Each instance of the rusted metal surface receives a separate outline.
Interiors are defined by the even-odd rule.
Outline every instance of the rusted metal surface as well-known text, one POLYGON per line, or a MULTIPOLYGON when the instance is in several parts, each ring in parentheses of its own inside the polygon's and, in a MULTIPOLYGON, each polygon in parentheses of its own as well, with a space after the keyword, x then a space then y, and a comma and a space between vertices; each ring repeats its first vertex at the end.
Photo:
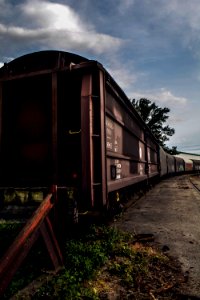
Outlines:
POLYGON ((16 253, 15 250, 15 243, 13 246, 13 253, 8 253, 8 256, 7 254, 3 257, 4 263, 5 264, 0 263, 0 297, 3 296, 3 295, 5 291, 12 279, 18 269, 28 254, 28 253, 39 236, 39 231, 35 231, 32 235, 25 240, 20 246, 18 251, 16 253))
MULTIPOLYGON (((2 83, 0 80, 0 154, 1 152, 1 147, 2 133, 2 103, 3 99, 2 90, 2 83)), ((0 160, 1 162, 1 158, 0 160)))
MULTIPOLYGON (((2 126, 3 130, 2 135, 1 160, 0 178, 0 185, 9 187, 22 186, 46 186, 51 167, 51 112, 51 76, 37 77, 20 80, 7 81, 2 82, 3 90, 3 97, 2 126)), ((48 181, 48 185, 52 183, 48 181)))
MULTIPOLYGON (((74 125, 68 113, 69 122, 60 121, 59 118, 65 118, 65 113, 60 114, 58 106, 63 108, 69 111, 70 106, 68 98, 76 97, 76 101, 80 111, 80 121, 81 125, 76 121, 75 133, 79 132, 81 137, 80 156, 78 151, 74 151, 73 161, 77 160, 80 166, 79 187, 82 197, 82 208, 87 209, 100 208, 107 205, 107 194, 110 190, 110 186, 118 188, 146 179, 150 173, 152 177, 156 172, 157 161, 154 156, 156 155, 156 144, 152 136, 149 131, 147 140, 144 132, 148 130, 124 93, 102 66, 97 62, 91 61, 79 56, 59 51, 45 51, 23 56, 13 61, 1 69, 0 80, 13 80, 21 78, 23 80, 28 79, 39 84, 37 80, 43 74, 48 74, 45 78, 49 77, 49 83, 46 78, 43 84, 40 85, 42 95, 45 96, 49 86, 51 100, 45 111, 50 120, 49 129, 51 136, 48 141, 49 152, 51 156, 49 163, 50 166, 48 182, 51 184, 60 182, 67 185, 66 178, 68 178, 71 171, 65 171, 71 158, 67 157, 67 148, 71 145, 75 147, 78 143, 72 142, 72 134, 67 137, 66 132, 71 133, 74 128, 68 127, 74 125), (72 91, 82 79, 81 91, 76 93, 72 91), (64 167, 60 168, 61 160, 59 157, 60 153, 60 148, 64 167), (70 78, 70 88, 64 80, 64 78, 70 78), (114 178, 113 173, 114 168, 116 172, 116 178, 114 178), (60 127, 67 124, 66 129, 60 127), (149 160, 146 154, 149 150, 149 160), (59 104, 66 101, 66 105, 59 104), (64 142, 65 148, 61 149, 64 142), (45 88, 42 87, 46 81, 45 88), (62 76, 63 81, 59 81, 62 76), (64 133, 59 133, 62 129, 64 133), (79 159, 74 158, 79 155, 79 159)), ((33 169, 32 165, 28 170, 33 169)), ((76 161, 73 165, 77 166, 76 161)))
POLYGON ((160 171, 160 175, 161 177, 167 175, 167 157, 166 153, 160 145, 159 150, 159 159, 160 171))
POLYGON ((58 173, 58 166, 57 147, 58 142, 57 123, 57 100, 58 102, 57 95, 57 73, 55 72, 53 73, 52 74, 52 156, 53 166, 52 164, 53 172, 53 182, 54 184, 57 183, 58 173))
POLYGON ((93 170, 92 166, 93 160, 92 137, 92 74, 87 74, 83 77, 82 81, 81 102, 81 144, 82 166, 82 184, 83 198, 89 200, 88 207, 95 205, 94 204, 94 197, 92 185, 93 181, 93 170))
MULTIPOLYGON (((149 168, 154 176, 158 174, 158 164, 156 158, 152 155, 156 155, 156 143, 152 140, 150 145, 147 146, 145 131, 142 125, 134 115, 129 108, 124 105, 122 100, 117 93, 114 93, 114 88, 111 93, 108 88, 106 95, 106 136, 107 158, 107 178, 108 192, 109 192, 146 180, 149 175, 149 168), (147 155, 147 147, 149 150, 149 161, 147 155), (154 145, 155 149, 151 149, 154 145)), ((109 88, 111 87, 111 83, 109 83, 109 88)))
POLYGON ((159 175, 159 163, 158 156, 159 148, 154 138, 153 140, 151 136, 149 136, 149 131, 146 136, 146 146, 147 164, 147 173, 149 177, 150 178, 159 175))
POLYGON ((174 156, 171 155, 165 152, 161 146, 159 149, 159 157, 160 171, 160 175, 161 177, 164 176, 171 174, 173 174, 175 171, 175 160, 174 156))
POLYGON ((63 260, 61 251, 58 243, 53 230, 51 222, 48 216, 47 216, 43 223, 41 224, 40 229, 41 232, 44 240, 47 247, 47 249, 53 263, 54 267, 56 271, 63 265, 63 260))
POLYGON ((128 178, 124 178, 120 180, 117 180, 108 182, 108 192, 112 192, 131 185, 147 180, 147 175, 141 176, 136 176, 136 175, 128 178))
POLYGON ((51 257, 53 263, 56 269, 63 264, 62 255, 55 237, 50 220, 49 221, 48 215, 54 204, 53 194, 48 194, 44 200, 35 212, 33 216, 27 223, 21 231, 0 261, 0 296, 2 296, 5 290, 12 279, 13 276, 29 252, 32 246, 37 239, 40 233, 40 229, 43 236, 48 250, 52 250, 51 257))
POLYGON ((107 205, 107 192, 106 169, 106 159, 105 136, 105 97, 104 74, 101 70, 95 69, 89 69, 87 74, 83 75, 82 79, 81 102, 81 138, 82 170, 82 187, 84 198, 89 200, 85 207, 100 209, 107 205))
POLYGON ((167 163, 167 174, 173 174, 175 171, 175 159, 173 155, 167 154, 166 153, 167 163))
POLYGON ((132 105, 129 100, 123 92, 120 96, 118 91, 114 88, 114 82, 106 82, 106 114, 111 116, 116 122, 126 127, 135 135, 139 138, 139 139, 144 140, 144 123, 134 109, 132 105))
POLYGON ((101 174, 102 194, 102 203, 104 206, 107 205, 108 198, 107 191, 107 181, 106 162, 106 128, 105 123, 106 125, 105 116, 105 76, 103 72, 101 71, 99 71, 100 80, 99 84, 100 84, 100 127, 100 135, 101 143, 100 141, 101 149, 101 174))

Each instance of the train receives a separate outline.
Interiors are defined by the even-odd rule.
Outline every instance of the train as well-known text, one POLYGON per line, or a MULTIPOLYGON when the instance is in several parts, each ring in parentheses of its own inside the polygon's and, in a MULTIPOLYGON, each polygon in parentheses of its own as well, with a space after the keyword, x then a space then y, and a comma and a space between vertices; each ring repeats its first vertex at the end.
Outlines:
POLYGON ((51 188, 56 186, 58 197, 70 204, 68 207, 79 214, 85 214, 91 211, 107 211, 113 204, 113 198, 118 202, 120 192, 127 188, 140 184, 145 186, 152 180, 169 175, 200 170, 200 156, 193 157, 173 156, 165 152, 133 106, 124 92, 99 61, 90 60, 79 55, 62 51, 49 50, 26 54, 11 61, 0 68, 0 194, 1 207, 11 203, 27 205, 34 202, 40 203, 51 188))
POLYGON ((196 154, 187 153, 183 152, 179 152, 179 154, 173 155, 171 155, 167 153, 160 146, 160 163, 161 169, 160 176, 161 178, 165 176, 174 175, 184 173, 199 173, 200 169, 200 155, 196 154))

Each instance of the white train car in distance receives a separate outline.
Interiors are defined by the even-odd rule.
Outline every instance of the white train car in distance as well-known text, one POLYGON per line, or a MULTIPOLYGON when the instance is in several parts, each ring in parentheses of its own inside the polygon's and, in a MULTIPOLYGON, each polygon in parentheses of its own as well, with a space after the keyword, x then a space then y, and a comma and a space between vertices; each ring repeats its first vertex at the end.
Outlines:
POLYGON ((183 152, 178 153, 180 154, 175 155, 175 157, 179 157, 183 159, 185 162, 185 171, 200 171, 200 155, 196 154, 187 153, 183 152))

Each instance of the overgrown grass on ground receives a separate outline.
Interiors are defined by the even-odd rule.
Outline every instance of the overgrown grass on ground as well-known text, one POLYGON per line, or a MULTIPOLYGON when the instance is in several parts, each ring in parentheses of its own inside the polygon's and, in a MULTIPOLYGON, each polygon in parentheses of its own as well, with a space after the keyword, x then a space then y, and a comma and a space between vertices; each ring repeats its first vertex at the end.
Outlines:
POLYGON ((180 270, 175 267, 168 257, 149 246, 142 245, 136 242, 134 236, 126 233, 120 232, 113 228, 103 226, 99 227, 92 226, 86 234, 78 238, 69 240, 66 245, 66 259, 65 268, 56 276, 51 280, 43 285, 31 299, 73 299, 108 299, 108 295, 118 295, 118 299, 176 299, 176 290, 182 279, 180 275, 180 270))
MULTIPOLYGON (((92 226, 86 232, 78 234, 72 238, 67 240, 65 251, 65 265, 62 271, 58 274, 54 276, 46 276, 43 285, 34 293, 30 292, 30 296, 21 294, 14 299, 76 299, 89 299, 93 300, 102 299, 108 299, 112 295, 122 299, 178 299, 177 292, 177 288, 181 284, 182 278, 180 271, 169 258, 152 247, 137 242, 135 236, 119 231, 112 227, 102 226, 92 226)), ((44 268, 45 252, 40 250, 42 246, 41 241, 29 258, 29 263, 17 273, 6 294, 4 299, 9 299, 11 295, 28 283, 41 273, 39 258, 44 268)), ((18 229, 18 225, 8 224, 9 229, 18 229)), ((1 224, 1 234, 4 230, 5 224, 1 224)))

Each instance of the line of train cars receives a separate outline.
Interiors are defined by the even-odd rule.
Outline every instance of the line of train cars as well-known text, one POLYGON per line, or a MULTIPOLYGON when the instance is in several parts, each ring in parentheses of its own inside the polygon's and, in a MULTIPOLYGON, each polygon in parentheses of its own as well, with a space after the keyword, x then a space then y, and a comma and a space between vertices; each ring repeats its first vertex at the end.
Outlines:
POLYGON ((160 176, 172 175, 184 173, 192 173, 199 172, 200 170, 200 155, 187 153, 182 152, 176 155, 171 155, 167 153, 160 146, 160 176))
POLYGON ((30 203, 35 200, 41 201, 45 193, 51 186, 57 186, 58 194, 64 201, 75 200, 74 206, 78 206, 80 212, 93 211, 99 211, 110 206, 110 195, 118 194, 121 189, 141 183, 145 184, 149 180, 168 174, 183 172, 189 169, 200 169, 200 156, 190 162, 180 157, 175 157, 167 154, 159 146, 149 129, 144 123, 125 94, 101 64, 74 54, 60 51, 42 51, 25 55, 5 64, 0 70, 0 176, 1 202, 8 203, 30 203))

